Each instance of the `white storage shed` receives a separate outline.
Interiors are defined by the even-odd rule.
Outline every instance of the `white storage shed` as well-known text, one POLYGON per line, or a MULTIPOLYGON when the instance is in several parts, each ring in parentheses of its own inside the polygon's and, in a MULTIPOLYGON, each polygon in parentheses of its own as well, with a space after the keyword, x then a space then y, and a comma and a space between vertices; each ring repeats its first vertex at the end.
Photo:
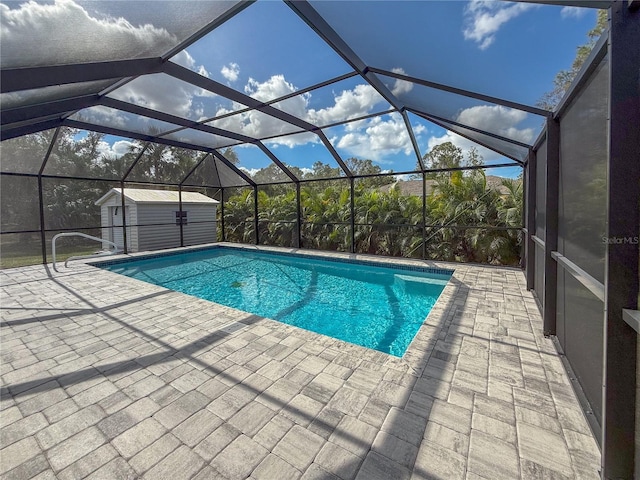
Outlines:
MULTIPOLYGON (((180 209, 179 191, 124 188, 125 203, 124 216, 126 222, 127 244, 129 252, 147 251, 180 246, 180 231, 182 226, 183 242, 185 246, 216 242, 217 238, 216 221, 216 210, 219 202, 202 194, 193 192, 182 192, 182 209, 180 209)), ((124 245, 122 199, 122 189, 114 188, 95 202, 101 209, 102 238, 116 243, 122 249, 124 245)))

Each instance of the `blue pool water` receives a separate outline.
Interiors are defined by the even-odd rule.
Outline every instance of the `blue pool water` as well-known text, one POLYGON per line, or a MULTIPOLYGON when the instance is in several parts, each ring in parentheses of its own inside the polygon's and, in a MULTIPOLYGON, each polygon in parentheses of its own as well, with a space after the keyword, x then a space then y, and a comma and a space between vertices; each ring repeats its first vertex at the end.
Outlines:
POLYGON ((335 261, 296 256, 219 247, 211 249, 111 264, 101 264, 103 268, 137 279, 245 311, 396 356, 402 356, 439 296, 451 275, 335 261))

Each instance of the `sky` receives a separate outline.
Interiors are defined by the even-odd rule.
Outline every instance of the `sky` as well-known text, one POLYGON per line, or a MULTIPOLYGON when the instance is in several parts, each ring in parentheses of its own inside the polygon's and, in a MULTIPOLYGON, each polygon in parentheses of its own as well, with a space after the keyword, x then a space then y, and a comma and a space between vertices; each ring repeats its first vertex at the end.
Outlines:
MULTIPOLYGON (((533 106, 551 86, 556 72, 570 67, 577 46, 587 42, 586 32, 594 26, 596 10, 498 1, 313 1, 309 2, 366 65, 533 106)), ((174 62, 261 101, 268 101, 354 71, 351 67, 284 3, 273 0, 259 0, 170 59, 174 62)), ((150 56, 187 37, 188 33, 234 2, 156 2, 152 13, 142 2, 83 2, 59 0, 45 3, 4 2, 1 6, 3 44, 21 38, 38 46, 35 54, 46 58, 67 41, 78 58, 98 58, 102 55, 126 55, 134 47, 138 57, 150 56), (60 38, 51 38, 51 29, 61 30, 60 38), (82 42, 82 35, 90 35, 94 42, 82 42)), ((338 126, 330 125, 366 115, 386 112, 391 105, 359 75, 313 91, 300 94, 273 106, 319 127, 341 157, 370 159, 386 171, 412 171, 417 160, 403 118, 398 113, 379 115, 338 126)), ((228 114, 209 125, 265 140, 265 145, 284 162, 306 170, 316 161, 338 165, 319 137, 261 112, 232 113, 245 107, 161 73, 137 78, 108 95, 114 98, 197 121, 228 114)), ((379 79, 403 104, 430 111, 435 115, 531 144, 540 132, 543 118, 509 108, 448 93, 381 75, 379 79)), ((510 160, 415 115, 408 117, 422 156, 437 144, 450 141, 466 152, 475 145, 488 165, 510 160)), ((101 106, 79 112, 83 120, 145 131, 151 126, 165 132, 171 126, 101 106)), ((256 146, 234 146, 241 167, 251 173, 271 162, 256 146)), ((235 142, 197 131, 185 131, 170 137, 223 148, 235 142)), ((107 136, 102 147, 106 153, 121 155, 128 146, 128 140, 107 136)), ((487 173, 513 177, 520 173, 520 168, 490 169, 487 173)))

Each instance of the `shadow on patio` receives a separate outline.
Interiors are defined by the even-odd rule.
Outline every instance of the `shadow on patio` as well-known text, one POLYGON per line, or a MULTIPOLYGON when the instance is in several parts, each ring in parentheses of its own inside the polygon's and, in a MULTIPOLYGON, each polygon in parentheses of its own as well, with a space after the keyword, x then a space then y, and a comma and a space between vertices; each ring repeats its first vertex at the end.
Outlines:
POLYGON ((31 478, 50 469, 61 478, 81 478, 95 472, 159 478, 165 475, 180 478, 265 478, 380 479, 526 478, 537 475, 583 478, 597 477, 597 450, 551 342, 536 333, 540 319, 522 295, 515 270, 460 266, 403 359, 376 352, 106 272, 89 269, 70 275, 57 275, 27 288, 19 282, 3 283, 2 472, 9 477, 31 478), (103 286, 109 286, 112 297, 105 301, 103 286), (56 302, 63 304, 58 314, 50 311, 56 302))

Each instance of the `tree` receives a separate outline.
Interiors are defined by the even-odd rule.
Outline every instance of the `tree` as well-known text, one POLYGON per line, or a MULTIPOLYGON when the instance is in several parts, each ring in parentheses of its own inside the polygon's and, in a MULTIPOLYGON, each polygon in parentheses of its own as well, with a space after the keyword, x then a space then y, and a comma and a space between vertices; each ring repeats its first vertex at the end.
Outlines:
MULTIPOLYGON (((345 164, 354 175, 379 175, 383 173, 381 167, 378 165, 373 164, 372 160, 368 159, 359 159, 355 157, 352 157, 345 160, 345 164)), ((359 185, 363 188, 368 188, 377 187, 395 182, 396 178, 392 175, 387 175, 383 176, 367 177, 358 181, 359 185)))
MULTIPOLYGON (((426 169, 456 168, 461 166, 464 159, 463 150, 450 142, 446 142, 435 146, 427 153, 423 157, 423 161, 426 169)), ((436 178, 437 174, 436 172, 427 172, 427 178, 436 178)))
POLYGON ((267 184, 276 182, 280 182, 289 180, 289 177, 274 163, 270 163, 268 166, 261 169, 256 172, 253 176, 254 181, 259 184, 267 184))
MULTIPOLYGON (((479 166, 483 165, 483 158, 474 146, 468 150, 466 160, 461 148, 456 146, 451 142, 446 142, 435 146, 427 153, 423 157, 423 162, 426 169, 437 169, 458 168, 468 166, 479 166)), ((443 177, 449 177, 448 172, 427 172, 426 177, 430 179, 437 179, 443 177)), ((419 165, 416 166, 419 170, 419 165)))
POLYGON ((340 177, 342 173, 342 169, 339 167, 333 167, 320 161, 315 161, 312 166, 312 171, 304 174, 304 179, 314 179, 335 178, 340 177))
POLYGON ((538 107, 551 111, 555 109, 579 72, 602 33, 606 30, 608 21, 607 10, 598 10, 596 22, 595 26, 587 33, 588 39, 587 43, 577 47, 576 55, 571 66, 568 70, 562 70, 557 73, 553 81, 554 86, 553 89, 545 93, 537 103, 538 107))
POLYGON ((226 149, 221 152, 222 156, 223 156, 230 162, 235 165, 239 164, 240 160, 235 151, 232 147, 227 147, 226 149))

